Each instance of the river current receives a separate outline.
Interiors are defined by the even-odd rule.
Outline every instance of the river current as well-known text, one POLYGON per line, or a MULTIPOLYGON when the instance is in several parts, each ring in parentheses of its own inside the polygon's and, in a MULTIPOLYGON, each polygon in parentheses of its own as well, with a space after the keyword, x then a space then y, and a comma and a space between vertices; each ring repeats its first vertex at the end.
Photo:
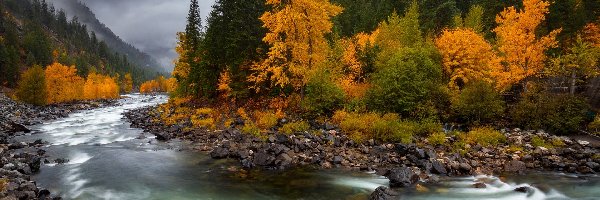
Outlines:
MULTIPOLYGON (((386 178, 370 173, 329 170, 298 169, 282 171, 240 170, 237 162, 230 160, 214 160, 204 154, 187 150, 186 143, 181 141, 159 142, 152 135, 131 127, 122 114, 130 109, 156 105, 167 101, 167 96, 126 95, 116 106, 101 108, 73 113, 69 117, 31 127, 35 131, 30 135, 22 136, 16 139, 23 141, 32 141, 39 139, 49 142, 44 148, 49 156, 48 160, 59 158, 65 158, 69 160, 66 164, 43 164, 40 173, 33 177, 40 187, 44 187, 66 199, 122 199, 126 200, 145 199, 303 199, 367 199, 368 195, 379 186, 387 186, 388 182, 386 178)), ((600 199, 600 178, 596 176, 581 176, 553 173, 541 173, 522 176, 514 176, 500 177, 486 176, 451 178, 442 178, 439 184, 431 185, 424 184, 425 190, 402 190, 402 199, 504 199, 509 200, 528 199, 600 199), (487 187, 483 190, 471 187, 475 182, 485 182, 487 187), (523 186, 531 188, 527 193, 514 192, 514 189, 523 186)))

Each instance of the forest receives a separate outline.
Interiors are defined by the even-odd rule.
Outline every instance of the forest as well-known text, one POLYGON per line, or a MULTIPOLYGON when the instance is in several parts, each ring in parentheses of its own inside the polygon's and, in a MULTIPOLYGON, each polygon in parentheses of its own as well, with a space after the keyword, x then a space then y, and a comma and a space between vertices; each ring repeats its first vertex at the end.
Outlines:
POLYGON ((205 22, 200 17, 197 1, 192 0, 185 32, 179 33, 178 58, 175 63, 170 103, 161 107, 162 117, 167 124, 188 123, 210 129, 233 126, 236 119, 245 119, 241 131, 264 137, 271 128, 293 132, 307 129, 310 121, 335 122, 352 138, 358 141, 368 139, 409 142, 417 136, 435 137, 444 123, 460 125, 467 130, 476 129, 488 130, 503 127, 518 127, 526 129, 543 129, 556 134, 570 134, 582 131, 598 132, 600 120, 594 116, 598 106, 600 43, 600 2, 593 0, 552 2, 541 0, 497 1, 480 0, 466 1, 442 1, 422 0, 408 1, 282 0, 248 1, 218 0, 205 22), (276 121, 283 118, 292 119, 293 123, 280 127, 276 121))
MULTIPOLYGON (((56 63, 68 66, 75 66, 77 76, 86 77, 100 74, 112 77, 119 83, 126 74, 137 84, 156 77, 159 72, 156 66, 147 66, 143 60, 137 58, 133 60, 109 47, 105 42, 97 38, 95 33, 90 31, 86 25, 78 21, 77 17, 68 20, 64 10, 57 10, 44 0, 3 0, 0 5, 0 86, 16 89, 18 81, 26 81, 19 77, 27 75, 25 70, 34 68, 39 65, 45 68, 56 63)), ((122 46, 128 46, 121 41, 114 42, 122 46)))

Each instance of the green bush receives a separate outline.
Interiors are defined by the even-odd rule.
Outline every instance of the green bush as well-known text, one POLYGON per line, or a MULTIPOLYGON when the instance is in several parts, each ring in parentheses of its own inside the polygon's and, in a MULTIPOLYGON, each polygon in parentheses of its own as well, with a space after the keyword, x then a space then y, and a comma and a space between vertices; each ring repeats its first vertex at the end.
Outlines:
POLYGON ((590 111, 590 106, 583 98, 568 94, 529 93, 525 95, 510 112, 514 125, 528 129, 543 129, 556 134, 567 134, 575 132, 591 120, 588 115, 590 111))
POLYGON ((438 133, 433 133, 428 136, 427 139, 428 143, 431 145, 436 146, 441 145, 445 145, 447 141, 446 136, 447 135, 443 132, 436 132, 438 133))
POLYGON ((452 108, 460 122, 464 122, 471 125, 479 125, 489 123, 493 123, 501 117, 505 110, 504 103, 500 96, 489 83, 481 81, 480 82, 476 82, 466 86, 461 92, 456 99, 452 100, 452 108))
POLYGON ((294 133, 307 131, 310 129, 310 125, 307 122, 303 121, 298 121, 300 122, 296 122, 288 123, 282 126, 283 127, 278 130, 281 132, 289 135, 294 133))
POLYGON ((306 86, 306 94, 304 98, 301 103, 303 110, 311 117, 312 117, 330 114, 341 107, 345 99, 344 95, 344 91, 332 81, 329 72, 328 72, 322 70, 316 73, 311 77, 306 86))
POLYGON ((459 134, 459 139, 466 144, 486 146, 495 146, 501 144, 506 143, 507 139, 505 135, 494 129, 489 127, 480 127, 472 130, 466 133, 459 134))
POLYGON ((41 66, 34 66, 23 73, 20 80, 17 88, 15 94, 18 100, 28 103, 36 105, 46 105, 46 96, 45 73, 41 66))
POLYGON ((350 113, 343 111, 337 111, 333 117, 333 121, 340 124, 340 128, 352 139, 358 142, 368 139, 375 139, 388 142, 395 142, 410 143, 415 135, 421 131, 419 123, 401 120, 397 114, 389 113, 384 115, 380 115, 375 113, 350 113))
POLYGON ((403 48, 396 53, 384 66, 378 66, 378 69, 373 76, 372 82, 372 86, 367 93, 367 104, 369 109, 384 112, 390 112, 399 113, 404 116, 411 116, 411 114, 415 114, 417 109, 420 105, 425 104, 431 99, 431 92, 437 89, 441 82, 442 73, 440 63, 434 58, 434 51, 427 48, 403 48))

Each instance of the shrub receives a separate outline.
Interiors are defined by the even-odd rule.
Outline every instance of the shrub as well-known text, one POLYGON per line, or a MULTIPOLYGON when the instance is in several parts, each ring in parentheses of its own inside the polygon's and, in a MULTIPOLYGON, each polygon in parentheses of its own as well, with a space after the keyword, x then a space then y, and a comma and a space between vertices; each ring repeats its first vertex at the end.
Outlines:
POLYGON ((465 122, 472 125, 479 125, 493 122, 499 119, 499 118, 504 112, 504 102, 489 83, 481 81, 467 85, 461 92, 457 98, 452 101, 452 108, 457 118, 461 120, 461 122, 465 122))
POLYGON ((210 116, 213 114, 213 110, 209 108, 200 108, 195 110, 194 115, 189 118, 191 122, 194 127, 212 129, 216 129, 215 119, 210 116))
POLYGON ((261 134, 261 129, 255 124, 250 122, 246 122, 248 123, 245 123, 241 130, 244 133, 252 135, 262 139, 265 139, 266 137, 265 135, 261 134))
POLYGON ((412 136, 419 132, 419 123, 408 121, 402 121, 397 114, 389 114, 381 115, 374 113, 350 113, 343 111, 337 111, 332 118, 334 122, 340 124, 340 128, 348 134, 350 138, 358 142, 367 139, 376 139, 384 141, 410 143, 412 140, 412 136))
POLYGON ((263 130, 269 129, 277 125, 278 121, 278 118, 276 114, 271 112, 265 112, 257 111, 256 110, 254 118, 255 117, 256 126, 263 130))
POLYGON ((306 122, 304 121, 300 121, 298 122, 294 122, 285 124, 280 130, 280 132, 287 134, 291 134, 299 132, 303 132, 308 130, 310 129, 310 125, 306 122))
POLYGON ((331 80, 331 77, 329 73, 322 70, 318 71, 311 77, 306 86, 306 94, 301 103, 302 109, 311 117, 324 115, 329 114, 341 107, 345 99, 343 90, 331 80))
POLYGON ((596 116, 594 121, 589 124, 588 127, 587 127, 590 132, 597 135, 600 135, 600 116, 596 116))
POLYGON ((431 145, 436 146, 441 145, 445 145, 447 141, 446 136, 447 135, 443 132, 436 132, 438 133, 433 133, 428 136, 427 139, 428 143, 431 145))
POLYGON ((589 117, 590 107, 588 103, 582 98, 567 94, 530 93, 525 95, 510 112, 514 125, 522 127, 526 129, 544 129, 550 132, 558 134, 568 134, 576 131, 590 121, 589 117))
POLYGON ((430 100, 432 91, 436 90, 441 83, 442 72, 440 64, 432 58, 433 52, 425 48, 404 48, 399 51, 388 61, 382 66, 378 66, 378 69, 373 76, 371 89, 367 93, 367 104, 370 109, 382 112, 390 112, 399 113, 405 116, 409 116, 414 113, 418 106, 430 100))
POLYGON ((505 143, 507 139, 505 135, 494 129, 489 127, 480 127, 472 130, 467 133, 459 134, 459 138, 467 144, 476 145, 478 144, 482 146, 494 146, 505 143))
POLYGON ((15 94, 18 100, 35 105, 45 105, 46 103, 47 96, 45 82, 45 73, 41 66, 35 66, 25 71, 21 76, 21 79, 19 80, 18 87, 15 94))
POLYGON ((536 135, 532 136, 530 141, 533 146, 536 147, 543 147, 548 148, 549 146, 544 139, 536 135))

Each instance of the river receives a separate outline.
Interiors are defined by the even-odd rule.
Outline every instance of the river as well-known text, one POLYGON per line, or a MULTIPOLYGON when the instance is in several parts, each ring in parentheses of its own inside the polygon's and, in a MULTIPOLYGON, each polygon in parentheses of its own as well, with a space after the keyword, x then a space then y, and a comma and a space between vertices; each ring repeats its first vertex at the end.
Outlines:
MULTIPOLYGON (((127 110, 167 102, 167 96, 126 95, 117 106, 101 108, 73 113, 69 117, 31 127, 35 131, 30 135, 22 136, 16 139, 23 141, 33 141, 39 138, 49 143, 44 147, 50 160, 58 158, 70 159, 68 163, 58 165, 51 163, 43 164, 40 173, 33 177, 40 187, 44 187, 66 199, 244 199, 366 199, 371 192, 379 186, 387 186, 387 179, 371 173, 351 172, 340 170, 324 170, 298 169, 282 171, 239 170, 237 162, 230 160, 213 160, 207 155, 186 150, 186 143, 181 141, 157 142, 152 135, 135 128, 131 128, 122 115, 127 110)), ((442 178, 438 185, 426 185, 427 191, 405 190, 401 192, 403 199, 600 199, 600 178, 593 176, 582 177, 565 174, 539 174, 499 178, 488 176, 453 178, 442 178), (486 181, 487 189, 477 189, 470 186, 478 181, 486 181), (513 192, 514 188, 525 186, 532 188, 528 193, 513 192)))

